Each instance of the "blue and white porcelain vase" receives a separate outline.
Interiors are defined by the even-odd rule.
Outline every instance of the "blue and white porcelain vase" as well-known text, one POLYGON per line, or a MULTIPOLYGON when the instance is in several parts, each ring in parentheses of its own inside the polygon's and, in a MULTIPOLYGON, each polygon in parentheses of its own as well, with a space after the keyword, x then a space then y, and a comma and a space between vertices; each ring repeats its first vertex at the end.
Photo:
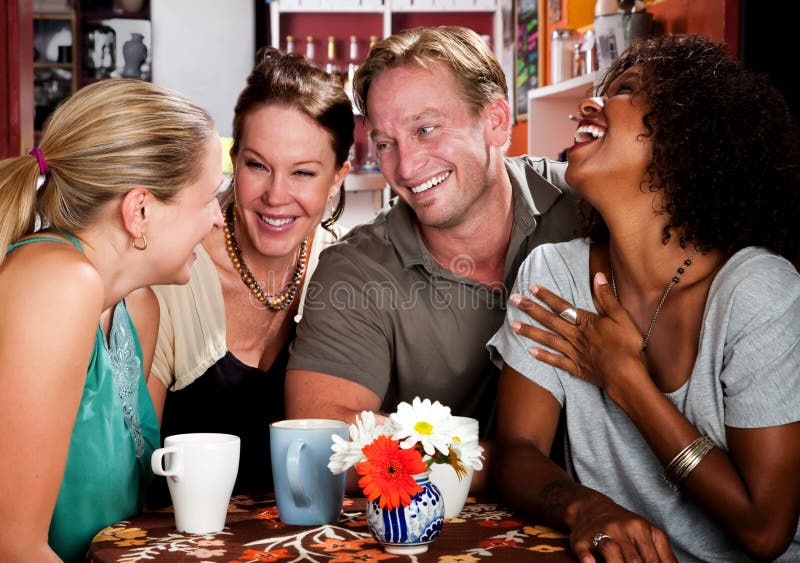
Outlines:
POLYGON ((429 480, 429 471, 413 476, 423 491, 413 496, 409 505, 391 509, 381 509, 377 500, 368 502, 366 508, 367 523, 373 535, 388 553, 399 555, 411 555, 425 552, 430 544, 440 535, 444 520, 444 503, 440 490, 429 480))

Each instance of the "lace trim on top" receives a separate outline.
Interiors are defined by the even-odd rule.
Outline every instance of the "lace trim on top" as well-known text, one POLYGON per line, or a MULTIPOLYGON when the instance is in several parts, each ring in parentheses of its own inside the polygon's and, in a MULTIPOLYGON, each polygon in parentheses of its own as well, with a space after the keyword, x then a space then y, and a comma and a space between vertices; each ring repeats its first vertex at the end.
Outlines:
POLYGON ((124 306, 120 303, 115 307, 109 339, 109 356, 114 378, 114 386, 121 403, 124 417, 133 438, 137 458, 141 458, 145 449, 145 443, 138 410, 138 392, 142 363, 136 352, 136 348, 132 331, 124 306))

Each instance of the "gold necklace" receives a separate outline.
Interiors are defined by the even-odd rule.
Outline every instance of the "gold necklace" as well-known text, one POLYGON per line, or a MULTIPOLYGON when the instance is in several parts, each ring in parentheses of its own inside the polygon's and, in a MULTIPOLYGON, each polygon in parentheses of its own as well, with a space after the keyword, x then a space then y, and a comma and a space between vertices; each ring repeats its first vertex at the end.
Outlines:
POLYGON ((271 294, 266 293, 260 284, 255 280, 242 255, 241 249, 235 236, 235 225, 236 215, 233 202, 225 208, 223 228, 227 252, 234 268, 239 274, 243 282, 249 289, 252 295, 265 306, 273 311, 281 311, 287 308, 292 302, 296 294, 298 286, 303 277, 306 268, 307 248, 307 240, 302 241, 297 262, 292 278, 283 289, 278 292, 271 294))
MULTIPOLYGON (((700 247, 696 246, 693 252, 684 262, 682 266, 678 268, 675 275, 668 284, 659 302, 653 315, 646 333, 642 333, 643 339, 643 343, 642 352, 646 351, 651 334, 657 319, 668 295, 672 288, 678 283, 680 278, 688 267, 691 265, 700 247)), ((610 268, 612 287, 615 298, 618 297, 616 284, 615 280, 613 264, 610 264, 610 268)))

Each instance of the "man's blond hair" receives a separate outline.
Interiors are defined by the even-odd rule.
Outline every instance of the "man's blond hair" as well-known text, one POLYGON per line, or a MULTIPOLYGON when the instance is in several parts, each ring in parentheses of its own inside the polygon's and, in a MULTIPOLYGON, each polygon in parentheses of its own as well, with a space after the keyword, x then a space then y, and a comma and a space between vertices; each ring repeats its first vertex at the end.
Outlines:
POLYGON ((366 60, 358 70, 354 79, 354 93, 355 103, 364 116, 368 118, 367 97, 371 83, 388 69, 406 65, 416 65, 426 68, 432 63, 438 63, 448 68, 459 85, 460 94, 476 116, 489 101, 499 98, 507 99, 507 85, 503 70, 487 44, 472 29, 455 26, 440 26, 415 28, 403 31, 378 42, 371 48, 366 60))

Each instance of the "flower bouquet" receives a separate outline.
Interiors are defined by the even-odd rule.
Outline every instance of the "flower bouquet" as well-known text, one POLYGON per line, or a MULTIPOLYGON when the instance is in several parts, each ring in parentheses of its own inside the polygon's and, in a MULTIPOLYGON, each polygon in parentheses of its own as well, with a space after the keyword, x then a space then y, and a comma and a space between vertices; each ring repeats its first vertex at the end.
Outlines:
POLYGON ((441 494, 427 477, 432 464, 446 464, 452 467, 460 479, 467 475, 469 469, 482 470, 483 449, 478 443, 477 427, 463 424, 460 417, 453 417, 449 408, 436 401, 420 400, 417 396, 411 404, 403 401, 381 426, 376 421, 374 413, 364 410, 349 427, 349 442, 334 434, 330 459, 328 467, 336 475, 354 466, 360 477, 359 484, 367 499, 367 520, 374 535, 392 553, 417 553, 427 549, 427 544, 438 536, 442 526, 444 509, 441 494), (415 551, 397 549, 400 544, 417 546, 415 551), (388 518, 384 511, 392 512, 388 518))

